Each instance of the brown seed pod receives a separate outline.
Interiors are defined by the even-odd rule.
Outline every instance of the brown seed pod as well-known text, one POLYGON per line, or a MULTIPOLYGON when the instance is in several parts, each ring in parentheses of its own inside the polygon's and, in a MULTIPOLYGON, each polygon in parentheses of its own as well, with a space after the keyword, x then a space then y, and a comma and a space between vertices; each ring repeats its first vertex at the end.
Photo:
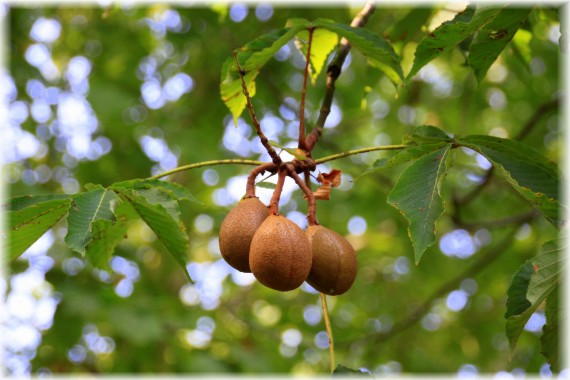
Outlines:
POLYGON ((251 243, 249 262, 252 272, 258 281, 270 288, 281 291, 288 291, 298 288, 306 279, 310 271, 312 259, 310 243, 302 229, 294 223, 283 216, 270 215, 259 228, 255 234, 251 243))
POLYGON ((351 245, 345 238, 334 231, 320 225, 316 225, 307 227, 306 234, 311 244, 313 257, 313 261, 310 273, 306 281, 318 291, 330 295, 339 295, 344 293, 350 289, 356 277, 357 269, 357 258, 354 249, 351 245))
POLYGON ((256 231, 263 222, 270 214, 268 208, 257 198, 245 198, 226 216, 221 225, 219 237, 219 243, 221 254, 227 263, 239 271, 244 272, 251 272, 249 264, 249 254, 251 241, 256 231))

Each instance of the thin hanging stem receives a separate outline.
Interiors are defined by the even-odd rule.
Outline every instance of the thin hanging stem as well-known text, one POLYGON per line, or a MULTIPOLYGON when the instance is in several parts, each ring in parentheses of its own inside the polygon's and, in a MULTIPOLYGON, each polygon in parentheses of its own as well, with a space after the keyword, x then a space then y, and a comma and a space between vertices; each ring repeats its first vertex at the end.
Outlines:
POLYGON ((275 150, 269 143, 268 139, 264 134, 258 121, 255 114, 251 100, 244 77, 244 72, 241 67, 238 60, 237 51, 234 51, 234 56, 238 70, 241 80, 243 94, 246 96, 247 106, 249 112, 254 126, 263 146, 265 147, 275 165, 280 165, 282 161, 280 157, 275 150))
POLYGON ((306 152, 305 131, 305 107, 306 91, 308 75, 309 75, 310 59, 311 50, 314 28, 310 28, 308 31, 309 35, 307 44, 306 63, 304 71, 304 76, 302 89, 301 96, 300 108, 299 121, 299 129, 298 148, 306 152))
POLYGON ((320 297, 325 326, 328 338, 329 345, 330 365, 330 369, 333 374, 335 367, 335 361, 334 346, 333 335, 329 316, 327 303, 326 299, 326 295, 320 292, 320 297))

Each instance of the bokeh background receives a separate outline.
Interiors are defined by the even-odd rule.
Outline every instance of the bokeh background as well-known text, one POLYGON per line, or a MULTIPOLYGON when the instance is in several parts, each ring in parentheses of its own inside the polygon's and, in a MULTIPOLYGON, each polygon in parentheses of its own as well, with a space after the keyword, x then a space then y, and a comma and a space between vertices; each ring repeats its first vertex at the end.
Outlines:
MULTIPOLYGON (((77 5, 24 6, 0 4, 0 17, 7 26, 7 68, 0 71, 0 93, 8 111, 0 142, 0 154, 9 195, 76 193, 89 183, 108 184, 132 178, 143 178, 185 164, 214 159, 241 158, 268 160, 245 113, 236 128, 219 95, 221 65, 234 49, 296 17, 311 19, 323 17, 348 24, 359 9, 344 5, 293 7, 268 3, 219 3, 202 6, 113 4, 100 2, 77 5)), ((325 374, 329 368, 328 345, 318 294, 308 285, 284 294, 263 287, 249 274, 238 273, 221 260, 217 237, 222 219, 243 195, 249 166, 225 165, 188 171, 169 178, 189 188, 203 204, 183 204, 183 218, 191 239, 187 267, 196 284, 187 283, 181 270, 144 224, 135 223, 111 260, 112 271, 100 271, 64 246, 65 224, 56 225, 16 261, 7 263, 3 360, 8 375, 78 373, 270 373, 325 374)), ((338 363, 379 376, 406 373, 498 374, 507 377, 535 374, 552 376, 540 352, 539 337, 546 318, 540 309, 530 318, 512 360, 504 329, 506 294, 513 273, 557 232, 504 182, 488 174, 490 163, 470 150, 454 150, 453 164, 442 187, 448 211, 437 224, 437 241, 416 267, 405 220, 385 199, 403 168, 396 167, 353 181, 375 161, 392 153, 369 153, 320 165, 319 171, 343 170, 342 185, 317 206, 320 223, 346 236, 358 251, 359 273, 353 288, 344 296, 328 297, 338 363), (484 182, 488 182, 480 192, 471 193, 484 182)), ((557 162, 563 146, 559 128, 558 102, 560 95, 560 14, 556 7, 537 7, 479 85, 465 62, 464 52, 459 48, 425 66, 406 88, 398 90, 357 52, 351 52, 344 66, 324 135, 312 154, 317 157, 374 145, 397 144, 415 125, 430 124, 456 135, 479 134, 516 138, 526 129, 522 140, 557 162)), ((253 103, 266 135, 285 146, 295 146, 304 60, 292 42, 282 48, 260 73, 253 103)), ((403 59, 404 73, 411 67, 414 50, 421 37, 465 8, 466 3, 428 4, 411 19, 405 19, 413 7, 381 6, 365 27, 391 40, 403 59)), ((282 198, 281 213, 305 227, 306 204, 300 192, 288 178, 282 198)), ((323 74, 307 92, 308 125, 316 121, 324 89, 323 74)), ((261 199, 267 203, 272 190, 258 189, 261 199)))

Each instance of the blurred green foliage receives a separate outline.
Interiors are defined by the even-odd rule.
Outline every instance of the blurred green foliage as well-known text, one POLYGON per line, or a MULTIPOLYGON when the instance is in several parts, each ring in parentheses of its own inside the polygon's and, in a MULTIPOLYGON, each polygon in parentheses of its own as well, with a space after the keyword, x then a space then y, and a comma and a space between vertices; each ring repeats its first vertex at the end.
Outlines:
MULTIPOLYGON (((487 172, 471 153, 457 148, 442 188, 447 211, 436 224, 437 242, 450 231, 465 230, 481 245, 473 255, 463 259, 443 254, 438 244, 429 247, 416 267, 404 217, 385 200, 404 167, 398 166, 374 173, 333 191, 330 202, 318 202, 319 222, 348 237, 358 251, 359 273, 353 288, 345 295, 329 298, 337 361, 349 368, 366 368, 376 374, 395 372, 418 373, 456 372, 469 363, 483 373, 506 371, 537 373, 545 363, 539 347, 539 332, 524 331, 512 359, 505 331, 506 294, 514 272, 557 232, 543 217, 533 217, 524 223, 496 224, 491 221, 525 213, 532 208, 505 182, 493 176, 469 203, 456 202, 474 190, 487 172), (461 283, 471 293, 464 308, 456 312, 445 306, 449 291, 436 297, 424 316, 400 333, 390 336, 390 326, 403 320, 439 288, 508 236, 515 236, 479 273, 461 283), (367 221, 364 234, 349 234, 349 221, 357 215, 367 221)), ((51 44, 52 59, 62 73, 73 56, 84 56, 92 63, 87 98, 99 122, 94 136, 106 136, 112 143, 111 151, 96 160, 70 160, 52 137, 45 140, 47 153, 6 165, 11 195, 63 193, 62 185, 54 177, 43 183, 22 181, 23 171, 45 165, 53 170, 66 167, 81 187, 88 183, 107 185, 117 181, 149 177, 155 163, 145 154, 139 141, 144 135, 163 139, 178 158, 179 165, 208 160, 240 157, 222 144, 225 126, 234 124, 219 95, 221 64, 239 47, 295 17, 310 19, 322 17, 348 24, 359 9, 341 6, 292 8, 276 4, 268 21, 260 21, 252 4, 243 22, 232 21, 230 7, 223 4, 199 8, 159 4, 150 6, 10 7, 9 12, 10 53, 9 68, 21 102, 32 103, 25 87, 30 79, 48 82, 25 58, 32 26, 39 17, 58 20, 62 34, 51 44), (179 71, 193 77, 193 90, 157 109, 148 109, 141 97, 140 65, 149 56, 160 57, 156 71, 164 79, 179 71), (176 10, 184 26, 178 31, 153 32, 145 19, 158 20, 168 10, 176 10)), ((281 294, 255 283, 240 287, 231 276, 224 276, 218 305, 205 308, 196 300, 200 292, 211 292, 208 281, 200 282, 202 289, 188 284, 181 270, 147 228, 136 223, 114 253, 137 264, 141 272, 129 297, 118 296, 116 289, 124 275, 112 271, 104 277, 88 263, 76 271, 69 271, 69 259, 75 255, 64 246, 65 229, 56 226, 49 254, 56 263, 44 276, 54 293, 61 297, 50 328, 45 329, 30 372, 76 373, 81 372, 128 373, 328 373, 328 350, 318 344, 324 330, 318 294, 303 289, 281 294), (70 349, 88 346, 86 336, 96 328, 100 336, 111 338, 115 349, 99 353, 86 347, 84 360, 71 360, 70 349), (301 337, 290 347, 283 342, 286 336, 301 337), (317 324, 308 323, 306 313, 317 315, 317 324), (201 341, 206 330, 212 335, 201 341)), ((375 69, 367 66, 364 57, 355 52, 336 84, 335 102, 342 116, 337 126, 327 129, 312 154, 315 158, 372 145, 398 144, 415 125, 432 124, 454 135, 481 134, 515 138, 530 121, 531 128, 522 141, 556 162, 562 150, 557 107, 542 107, 557 99, 559 92, 558 8, 536 8, 479 85, 461 49, 455 49, 436 59, 404 88, 398 90, 375 69)), ((217 277, 205 268, 220 268, 216 239, 221 222, 230 208, 215 203, 215 191, 225 187, 231 177, 247 174, 251 167, 231 165, 213 167, 220 180, 214 185, 204 183, 204 168, 177 174, 171 180, 186 186, 202 204, 184 203, 181 214, 190 236, 188 259, 206 276, 217 277), (197 218, 206 215, 213 221, 211 228, 201 228, 197 218)), ((379 7, 365 27, 390 39, 402 59, 405 74, 411 70, 416 44, 432 29, 462 10, 448 6, 404 7, 379 7)), ((257 78, 257 93, 253 101, 258 116, 272 114, 284 120, 286 111, 299 113, 292 99, 299 99, 302 70, 291 57, 284 61, 270 60, 257 78)), ((354 156, 328 163, 348 177, 356 178, 378 158, 391 158, 392 152, 354 156)), ((324 90, 324 73, 307 93, 308 125, 316 120, 324 90)), ((297 190, 281 212, 307 210, 301 193, 297 190)), ((24 257, 8 265, 13 276, 26 271, 29 265, 24 257)), ((22 125, 23 129, 38 135, 40 124, 30 117, 22 125)), ((66 89, 64 76, 47 84, 66 89)), ((281 142, 294 141, 283 134, 281 142)), ((246 158, 260 159, 254 152, 246 158)))

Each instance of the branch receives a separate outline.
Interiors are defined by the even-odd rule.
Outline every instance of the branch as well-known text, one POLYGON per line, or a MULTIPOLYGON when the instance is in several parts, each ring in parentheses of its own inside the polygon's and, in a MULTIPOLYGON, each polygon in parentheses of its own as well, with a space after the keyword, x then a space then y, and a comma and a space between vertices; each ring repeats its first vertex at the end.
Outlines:
POLYGON ((261 161, 242 159, 225 159, 223 160, 217 160, 207 161, 181 166, 158 174, 150 177, 147 179, 157 179, 173 174, 197 168, 209 166, 213 166, 225 164, 234 164, 253 165, 257 166, 265 163, 261 161))
POLYGON ((558 108, 560 100, 561 99, 557 98, 541 105, 527 122, 525 126, 521 130, 515 137, 516 140, 523 140, 532 130, 538 123, 542 118, 544 116, 550 111, 558 108))
MULTIPOLYGON (((319 117, 314 127, 311 132, 306 138, 305 145, 309 153, 311 152, 322 133, 326 120, 330 112, 335 88, 335 82, 341 73, 344 62, 351 48, 350 42, 346 39, 342 38, 338 49, 333 59, 327 68, 327 74, 325 86, 326 90, 321 107, 319 117)), ((375 9, 375 5, 371 2, 367 2, 361 11, 355 16, 350 25, 353 27, 360 27, 364 26, 375 9)))
POLYGON ((306 63, 304 71, 304 76, 302 89, 301 96, 300 108, 299 121, 299 127, 298 148, 306 152, 305 131, 305 106, 306 92, 307 80, 309 71, 310 63, 310 57, 314 28, 310 28, 308 31, 309 34, 307 46, 306 63))
POLYGON ((249 112, 255 129, 260 139, 262 144, 265 148, 269 154, 272 159, 273 163, 278 166, 282 162, 280 157, 275 150, 269 143, 268 139, 264 134, 262 130, 259 122, 256 117, 251 100, 244 77, 244 72, 240 66, 236 50, 234 52, 234 56, 241 81, 243 94, 245 95, 247 103, 247 107, 249 112))
POLYGON ((314 161, 316 165, 326 162, 342 158, 353 155, 370 152, 374 151, 387 150, 396 150, 405 149, 408 145, 387 145, 385 146, 378 146, 374 147, 364 148, 353 150, 348 151, 332 155, 321 158, 314 161))
POLYGON ((513 224, 520 225, 531 221, 541 215, 540 211, 534 208, 527 212, 502 218, 484 221, 465 222, 459 218, 452 217, 454 223, 456 227, 463 228, 470 231, 481 228, 492 229, 500 227, 508 226, 513 224))

